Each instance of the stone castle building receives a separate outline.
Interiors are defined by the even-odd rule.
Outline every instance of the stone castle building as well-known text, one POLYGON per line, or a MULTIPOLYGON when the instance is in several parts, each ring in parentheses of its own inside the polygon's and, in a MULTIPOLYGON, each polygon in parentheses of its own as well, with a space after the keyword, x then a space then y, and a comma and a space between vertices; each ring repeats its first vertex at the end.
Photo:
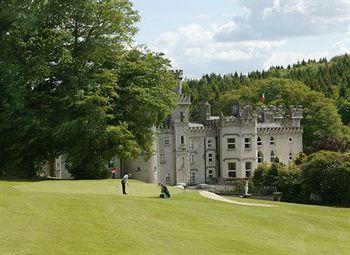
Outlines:
POLYGON ((283 163, 287 164, 294 159, 302 150, 302 136, 303 130, 300 124, 302 117, 302 106, 286 108, 270 106, 253 110, 250 106, 241 107, 237 105, 232 106, 231 116, 212 116, 210 103, 203 101, 200 106, 201 119, 199 123, 191 123, 189 119, 189 110, 191 103, 190 97, 181 93, 181 84, 177 90, 178 95, 177 107, 161 127, 155 128, 155 139, 153 145, 153 154, 149 160, 142 156, 134 160, 124 162, 122 166, 124 173, 130 172, 134 178, 142 181, 154 183, 161 182, 172 185, 179 184, 185 184, 190 185, 208 182, 210 179, 225 178, 247 178, 251 177, 258 164, 264 162, 271 163, 277 158, 283 163))
MULTIPOLYGON (((165 121, 162 127, 154 128, 155 135, 153 145, 153 153, 150 158, 142 155, 133 160, 122 162, 117 158, 112 159, 106 166, 109 170, 117 166, 117 178, 126 173, 131 173, 133 178, 142 181, 153 183, 163 182, 170 185, 181 184, 192 185, 202 183, 221 178, 247 178, 251 177, 258 164, 263 162, 272 163, 277 157, 282 163, 287 164, 294 159, 302 150, 302 136, 303 130, 300 124, 303 117, 301 106, 284 109, 280 107, 268 106, 261 108, 253 109, 249 106, 232 105, 231 116, 212 116, 210 103, 203 101, 200 105, 201 120, 197 123, 193 123, 189 120, 191 100, 189 96, 182 94, 181 87, 181 72, 177 72, 179 80, 177 107, 165 121)), ((68 178, 64 162, 64 156, 56 159, 57 177, 68 178)))

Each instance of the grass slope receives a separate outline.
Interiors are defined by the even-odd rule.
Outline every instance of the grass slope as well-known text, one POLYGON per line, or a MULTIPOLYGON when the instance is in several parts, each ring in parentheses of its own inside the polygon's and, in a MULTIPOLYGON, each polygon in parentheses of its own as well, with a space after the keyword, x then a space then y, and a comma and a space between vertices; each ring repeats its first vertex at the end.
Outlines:
POLYGON ((154 185, 131 181, 128 196, 122 196, 119 181, 102 180, 100 181, 57 181, 23 182, 0 181, 0 254, 46 254, 171 254, 350 254, 350 209, 310 206, 294 204, 278 203, 276 208, 268 208, 232 205, 204 198, 195 191, 186 191, 170 189, 174 196, 170 199, 157 199, 159 189, 154 185))

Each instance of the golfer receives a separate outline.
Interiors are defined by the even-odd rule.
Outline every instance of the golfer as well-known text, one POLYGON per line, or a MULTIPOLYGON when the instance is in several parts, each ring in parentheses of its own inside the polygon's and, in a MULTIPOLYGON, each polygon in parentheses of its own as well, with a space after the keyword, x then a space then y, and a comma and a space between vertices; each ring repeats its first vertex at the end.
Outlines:
POLYGON ((127 195, 125 194, 127 194, 126 191, 126 184, 128 184, 128 180, 130 176, 131 178, 131 174, 129 173, 130 174, 125 174, 122 179, 121 182, 122 186, 122 190, 123 194, 127 195))

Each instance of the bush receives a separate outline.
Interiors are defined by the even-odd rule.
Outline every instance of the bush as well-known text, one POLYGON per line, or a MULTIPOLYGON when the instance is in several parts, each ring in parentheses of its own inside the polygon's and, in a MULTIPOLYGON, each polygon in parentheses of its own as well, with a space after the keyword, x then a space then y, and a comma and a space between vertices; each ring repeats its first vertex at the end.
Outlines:
POLYGON ((323 203, 330 204, 350 204, 350 154, 343 154, 336 152, 324 151, 320 151, 309 156, 301 166, 302 170, 303 189, 309 198, 311 194, 319 195, 323 202, 323 203))
POLYGON ((268 191, 270 195, 275 191, 282 192, 282 200, 290 202, 299 202, 303 201, 303 196, 301 190, 301 172, 299 168, 295 165, 286 166, 280 162, 276 162, 271 165, 265 164, 259 165, 255 172, 252 180, 256 188, 255 190, 259 193, 263 194, 267 194, 268 191))
POLYGON ((299 167, 295 165, 290 165, 290 166, 282 168, 278 173, 277 182, 277 188, 281 193, 282 191, 282 199, 283 201, 292 202, 300 202, 305 201, 303 192, 301 186, 302 188, 301 182, 302 184, 301 175, 301 171, 299 167))
POLYGON ((79 161, 70 161, 70 158, 68 158, 68 162, 70 162, 68 169, 69 171, 75 179, 104 179, 109 177, 110 173, 105 167, 104 162, 106 162, 102 159, 94 155, 91 155, 91 156, 79 161))
POLYGON ((270 167, 268 164, 264 163, 265 164, 260 164, 254 172, 254 174, 252 178, 253 184, 258 187, 266 186, 265 185, 265 176, 266 176, 268 171, 270 167))

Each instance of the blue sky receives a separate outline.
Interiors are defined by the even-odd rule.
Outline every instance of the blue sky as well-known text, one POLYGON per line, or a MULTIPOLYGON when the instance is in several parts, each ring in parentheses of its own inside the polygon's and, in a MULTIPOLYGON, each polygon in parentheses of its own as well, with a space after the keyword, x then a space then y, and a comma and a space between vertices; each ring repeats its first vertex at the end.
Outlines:
POLYGON ((152 50, 163 52, 172 62, 174 68, 183 69, 186 76, 192 78, 199 77, 203 74, 212 72, 224 74, 236 71, 245 73, 258 69, 266 69, 272 65, 286 65, 302 59, 326 57, 330 58, 338 54, 350 53, 350 0, 257 0, 253 1, 245 0, 132 0, 134 7, 140 14, 139 32, 136 38, 136 43, 147 44, 152 50))

